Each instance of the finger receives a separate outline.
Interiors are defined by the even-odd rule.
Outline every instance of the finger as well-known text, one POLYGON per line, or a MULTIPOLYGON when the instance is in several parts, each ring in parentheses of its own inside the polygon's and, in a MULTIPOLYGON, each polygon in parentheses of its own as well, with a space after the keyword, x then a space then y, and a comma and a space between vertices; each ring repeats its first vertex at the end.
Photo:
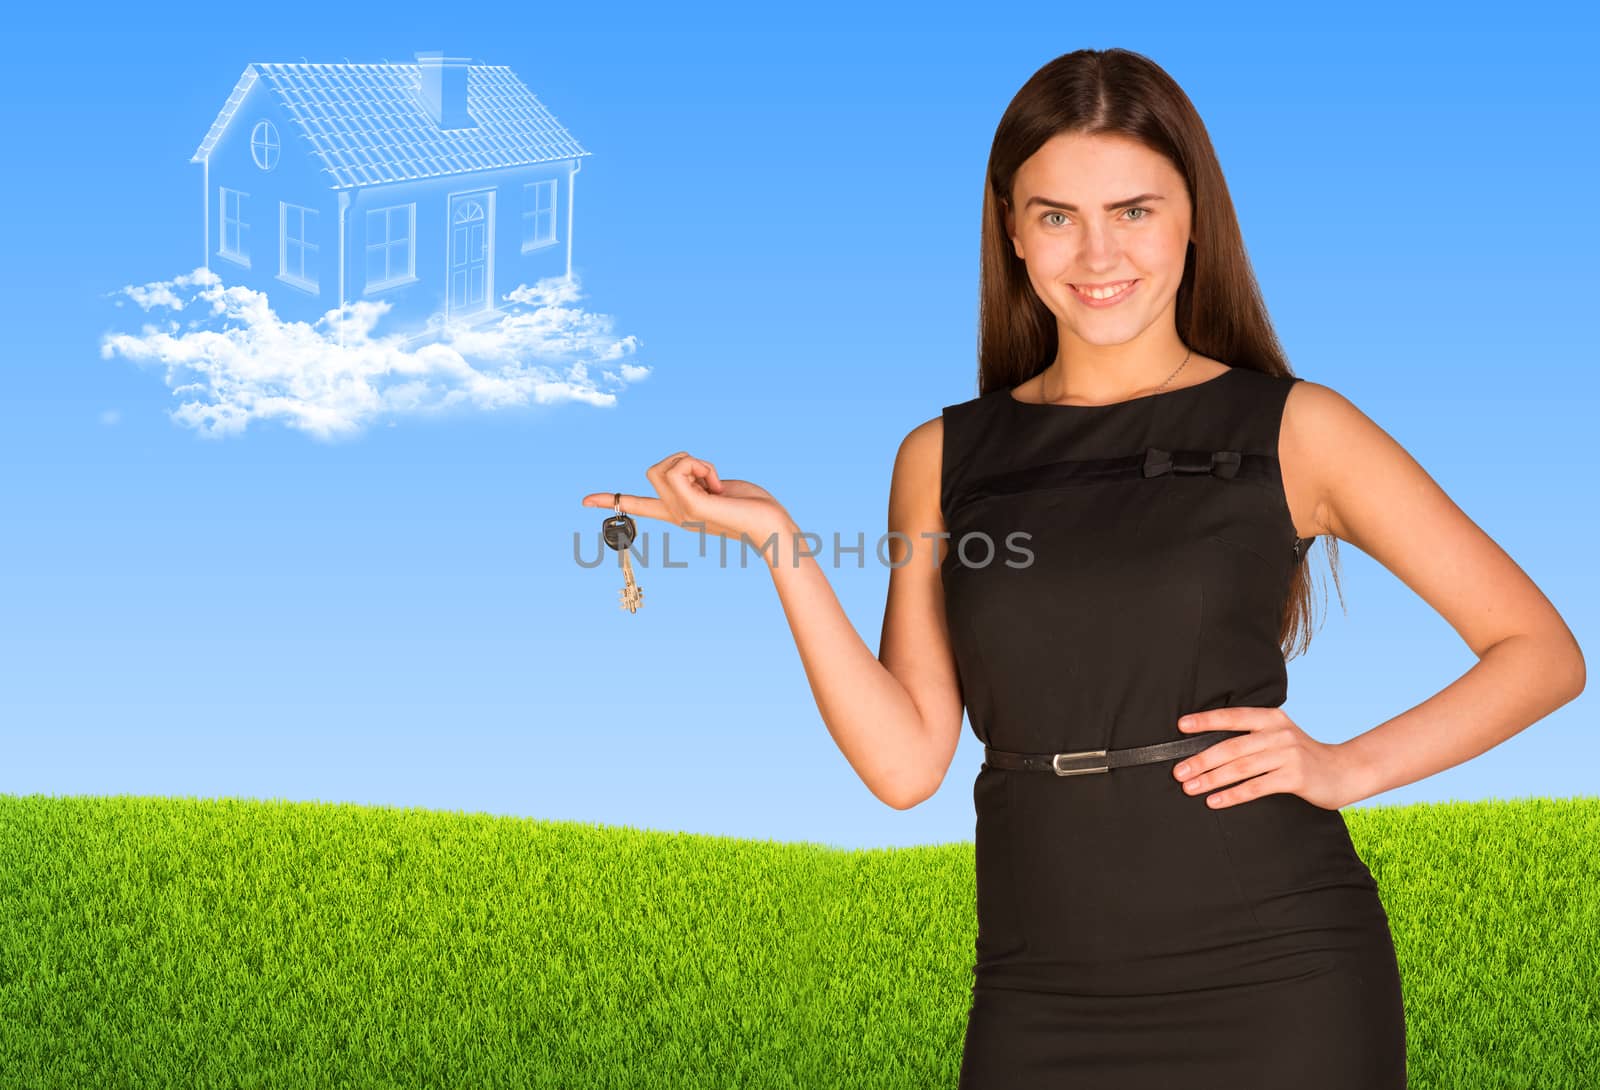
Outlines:
POLYGON ((712 482, 718 481, 715 469, 708 462, 687 455, 674 463, 666 472, 669 478, 676 477, 684 486, 694 481, 701 481, 709 491, 712 487, 712 482))
POLYGON ((1263 751, 1265 747, 1260 734, 1244 734, 1214 744, 1178 762, 1173 769, 1174 776, 1181 780, 1187 780, 1250 754, 1263 751))
POLYGON ((1198 794, 1233 784, 1278 769, 1278 763, 1271 752, 1253 752, 1186 779, 1183 783, 1183 790, 1189 794, 1198 794))
MULTIPOLYGON (((622 494, 620 498, 620 513, 676 522, 667 506, 659 498, 622 494)), ((593 493, 584 497, 583 505, 611 509, 616 506, 616 493, 593 493)))
POLYGON ((582 500, 582 505, 587 506, 611 508, 620 500, 624 513, 637 513, 637 508, 643 497, 627 494, 621 494, 613 492, 587 493, 582 500))
POLYGON ((722 477, 717 476, 717 468, 701 458, 701 466, 707 467, 701 475, 706 481, 706 487, 711 491, 722 491, 722 477))
POLYGON ((1238 804, 1270 794, 1292 792, 1291 788, 1279 773, 1266 773, 1223 791, 1216 792, 1206 797, 1206 804, 1212 808, 1220 808, 1238 804))
POLYGON ((684 508, 683 500, 679 491, 668 478, 668 471, 681 460, 690 457, 687 452, 679 451, 661 460, 646 470, 646 477, 672 513, 669 520, 680 525, 687 519, 688 513, 684 508))
POLYGON ((1177 725, 1180 730, 1188 732, 1203 732, 1213 730, 1258 730, 1280 722, 1283 714, 1280 708, 1272 707, 1235 706, 1219 708, 1187 714, 1179 718, 1177 725))
POLYGON ((679 451, 671 454, 657 462, 646 471, 646 476, 654 481, 657 474, 663 473, 679 460, 690 455, 685 451, 679 451))
POLYGON ((704 464, 690 456, 684 455, 661 472, 659 480, 655 482, 658 491, 669 506, 680 513, 680 523, 705 521, 704 516, 696 514, 701 496, 705 494, 704 489, 697 487, 696 481, 704 475, 697 471, 696 466, 704 464))

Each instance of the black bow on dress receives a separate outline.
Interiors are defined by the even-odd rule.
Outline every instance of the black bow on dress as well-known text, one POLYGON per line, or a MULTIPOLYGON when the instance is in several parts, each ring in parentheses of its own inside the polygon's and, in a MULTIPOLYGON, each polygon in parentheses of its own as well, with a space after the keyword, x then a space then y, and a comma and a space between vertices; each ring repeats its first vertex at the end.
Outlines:
POLYGON ((1147 449, 1142 468, 1142 475, 1147 478, 1175 473, 1182 474, 1209 474, 1223 478, 1233 478, 1237 473, 1242 459, 1239 451, 1171 451, 1152 447, 1147 449))

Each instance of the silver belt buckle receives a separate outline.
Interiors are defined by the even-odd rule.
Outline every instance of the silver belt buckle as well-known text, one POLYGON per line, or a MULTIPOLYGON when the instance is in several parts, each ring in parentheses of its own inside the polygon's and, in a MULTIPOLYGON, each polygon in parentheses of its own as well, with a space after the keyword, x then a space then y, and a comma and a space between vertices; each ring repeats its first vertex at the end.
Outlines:
POLYGON ((1092 756, 1104 756, 1107 750, 1100 750, 1082 751, 1053 754, 1052 764, 1057 775, 1063 776, 1079 774, 1105 772, 1109 770, 1109 765, 1094 766, 1074 769, 1063 769, 1060 762, 1064 759, 1092 756))

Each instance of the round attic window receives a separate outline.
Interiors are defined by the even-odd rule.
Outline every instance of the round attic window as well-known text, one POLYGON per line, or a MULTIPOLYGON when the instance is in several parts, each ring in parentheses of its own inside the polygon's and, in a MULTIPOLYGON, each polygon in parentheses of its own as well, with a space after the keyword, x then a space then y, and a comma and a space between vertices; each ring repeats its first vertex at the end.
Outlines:
POLYGON ((251 142, 252 157, 256 165, 264 171, 271 171, 278 161, 280 149, 280 140, 275 126, 269 120, 262 120, 257 122, 252 131, 251 142))

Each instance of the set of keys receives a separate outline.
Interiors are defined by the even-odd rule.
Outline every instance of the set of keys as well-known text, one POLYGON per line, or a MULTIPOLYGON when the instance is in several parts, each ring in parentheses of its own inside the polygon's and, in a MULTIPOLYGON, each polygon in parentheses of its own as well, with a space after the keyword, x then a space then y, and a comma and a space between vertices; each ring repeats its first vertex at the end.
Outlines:
POLYGON ((604 521, 602 527, 602 537, 606 545, 621 553, 621 561, 625 576, 625 585, 620 593, 621 607, 635 614, 643 601, 643 591, 635 582, 630 556, 629 549, 636 535, 636 527, 632 518, 621 510, 619 493, 614 493, 615 514, 604 521))

